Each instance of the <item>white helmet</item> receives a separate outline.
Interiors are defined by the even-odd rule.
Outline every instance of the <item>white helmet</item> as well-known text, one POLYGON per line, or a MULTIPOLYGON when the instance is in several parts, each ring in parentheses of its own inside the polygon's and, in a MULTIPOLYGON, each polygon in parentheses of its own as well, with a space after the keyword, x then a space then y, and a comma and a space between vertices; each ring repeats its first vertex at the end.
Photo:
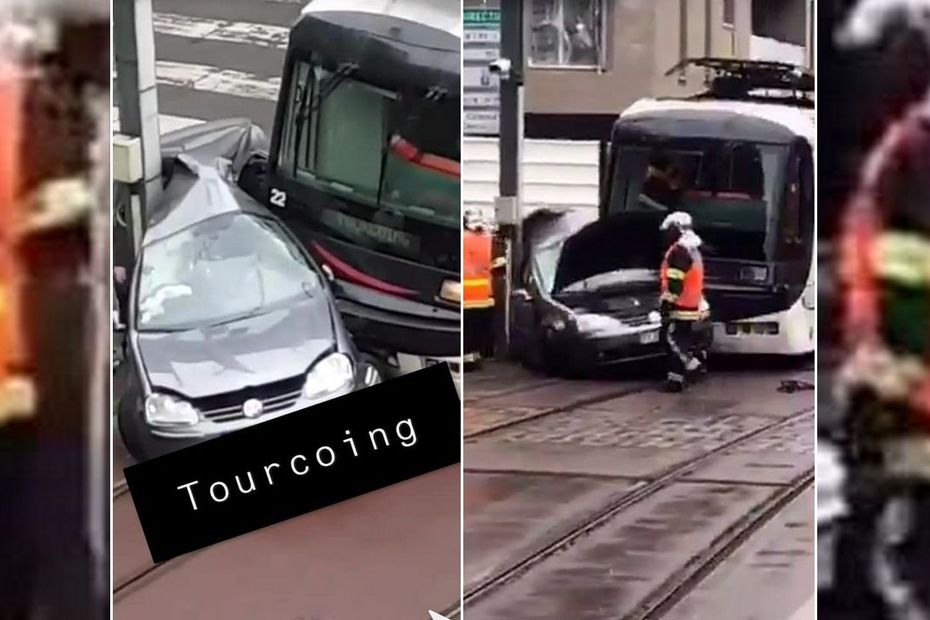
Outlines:
POLYGON ((660 230, 667 230, 673 227, 678 230, 683 232, 687 230, 691 230, 693 225, 691 215, 681 211, 677 211, 670 214, 664 219, 660 226, 660 230))
POLYGON ((487 227, 480 211, 473 209, 466 209, 463 214, 464 226, 467 230, 479 232, 484 230, 487 227))
POLYGON ((926 34, 930 44, 930 0, 859 0, 835 34, 836 41, 842 47, 856 47, 874 44, 897 22, 915 30, 926 34))

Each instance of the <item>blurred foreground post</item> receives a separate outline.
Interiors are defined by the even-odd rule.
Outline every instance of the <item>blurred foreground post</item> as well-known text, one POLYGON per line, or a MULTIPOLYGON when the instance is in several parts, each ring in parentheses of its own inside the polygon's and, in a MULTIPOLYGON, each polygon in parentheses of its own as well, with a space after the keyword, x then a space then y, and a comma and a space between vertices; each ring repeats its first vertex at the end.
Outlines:
POLYGON ((38 444, 31 480, 37 567, 34 605, 43 617, 91 618, 106 617, 108 588, 100 589, 101 572, 108 569, 108 558, 100 556, 99 525, 91 522, 100 517, 100 484, 108 488, 109 477, 100 465, 109 452, 108 411, 97 392, 103 389, 95 355, 100 340, 108 341, 108 330, 98 331, 92 304, 94 287, 99 280, 91 270, 92 213, 96 198, 89 189, 93 170, 91 149, 97 129, 89 104, 93 95, 109 88, 109 20, 96 18, 56 20, 57 46, 45 55, 30 80, 26 107, 23 160, 28 169, 20 189, 22 198, 32 208, 22 227, 21 256, 28 275, 25 298, 30 317, 26 331, 35 362, 38 444))

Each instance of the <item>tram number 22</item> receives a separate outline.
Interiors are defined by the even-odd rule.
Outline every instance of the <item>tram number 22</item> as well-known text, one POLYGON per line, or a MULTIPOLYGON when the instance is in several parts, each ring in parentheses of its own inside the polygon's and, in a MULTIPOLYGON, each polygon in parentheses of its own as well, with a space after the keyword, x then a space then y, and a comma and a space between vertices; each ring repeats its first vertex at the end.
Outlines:
POLYGON ((276 207, 283 208, 287 205, 286 204, 287 196, 285 192, 279 189, 273 188, 270 191, 270 204, 276 207))

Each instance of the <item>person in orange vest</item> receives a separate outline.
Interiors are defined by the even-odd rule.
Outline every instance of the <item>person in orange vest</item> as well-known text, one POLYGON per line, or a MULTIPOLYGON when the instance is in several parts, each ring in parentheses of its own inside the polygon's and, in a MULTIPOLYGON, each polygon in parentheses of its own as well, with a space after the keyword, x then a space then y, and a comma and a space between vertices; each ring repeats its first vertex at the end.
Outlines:
POLYGON ((660 270, 661 293, 660 304, 662 321, 661 338, 667 351, 666 391, 681 392, 686 386, 689 379, 694 378, 705 371, 706 352, 695 325, 709 317, 709 307, 704 297, 704 267, 700 250, 701 240, 693 230, 691 216, 684 212, 674 212, 665 218, 660 227, 666 239, 667 249, 660 270))
POLYGON ((492 260, 492 236, 475 214, 466 211, 463 224, 463 303, 465 331, 465 363, 473 363, 491 354, 493 339, 493 321, 494 301, 491 278, 492 260))
MULTIPOLYGON (((930 606, 930 591, 923 571, 930 557, 930 476, 930 456, 926 448, 930 443, 930 176, 930 98, 916 105, 889 126, 879 144, 871 151, 860 173, 858 185, 844 211, 838 243, 837 271, 842 361, 837 374, 834 392, 843 415, 844 445, 850 471, 852 516, 845 542, 836 553, 865 567, 851 570, 845 591, 878 591, 888 604, 887 590, 894 589, 900 608, 919 608, 925 617, 930 606), (882 515, 894 505, 904 508, 909 516, 894 534, 893 543, 881 534, 882 515), (877 562, 892 568, 884 577, 885 586, 870 580, 869 566, 877 562)), ((859 597, 848 595, 861 607, 859 597)))
POLYGON ((902 406, 913 415, 910 426, 921 427, 921 432, 930 432, 930 205, 930 182, 925 172, 930 169, 930 101, 916 105, 891 127, 865 163, 858 188, 845 214, 840 236, 838 270, 842 317, 843 347, 847 355, 839 373, 838 394, 847 405, 854 407, 855 394, 869 393, 883 403, 902 406))

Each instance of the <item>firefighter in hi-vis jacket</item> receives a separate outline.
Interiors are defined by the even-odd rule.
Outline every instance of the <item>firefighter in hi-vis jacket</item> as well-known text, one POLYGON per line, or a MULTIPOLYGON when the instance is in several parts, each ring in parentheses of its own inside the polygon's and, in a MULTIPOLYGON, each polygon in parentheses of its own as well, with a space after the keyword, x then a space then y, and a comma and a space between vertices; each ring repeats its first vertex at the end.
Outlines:
POLYGON ((492 288, 492 235, 474 214, 467 212, 464 217, 463 228, 463 293, 465 364, 477 363, 481 358, 491 356, 493 347, 493 324, 494 300, 492 288))
POLYGON ((709 307, 704 297, 704 267, 700 250, 701 240, 692 229, 692 221, 689 213, 675 212, 665 218, 661 225, 668 247, 661 265, 661 312, 662 320, 661 339, 667 349, 667 366, 666 387, 668 391, 681 392, 689 381, 705 371, 706 351, 700 331, 696 326, 705 324, 709 316, 709 307))
POLYGON ((929 96, 890 126, 883 139, 871 153, 862 171, 859 186, 845 214, 840 240, 839 277, 841 283, 842 331, 846 356, 840 371, 838 393, 849 407, 854 395, 866 391, 881 402, 910 413, 910 427, 917 433, 930 435, 930 183, 926 173, 930 168, 930 100, 929 96))

